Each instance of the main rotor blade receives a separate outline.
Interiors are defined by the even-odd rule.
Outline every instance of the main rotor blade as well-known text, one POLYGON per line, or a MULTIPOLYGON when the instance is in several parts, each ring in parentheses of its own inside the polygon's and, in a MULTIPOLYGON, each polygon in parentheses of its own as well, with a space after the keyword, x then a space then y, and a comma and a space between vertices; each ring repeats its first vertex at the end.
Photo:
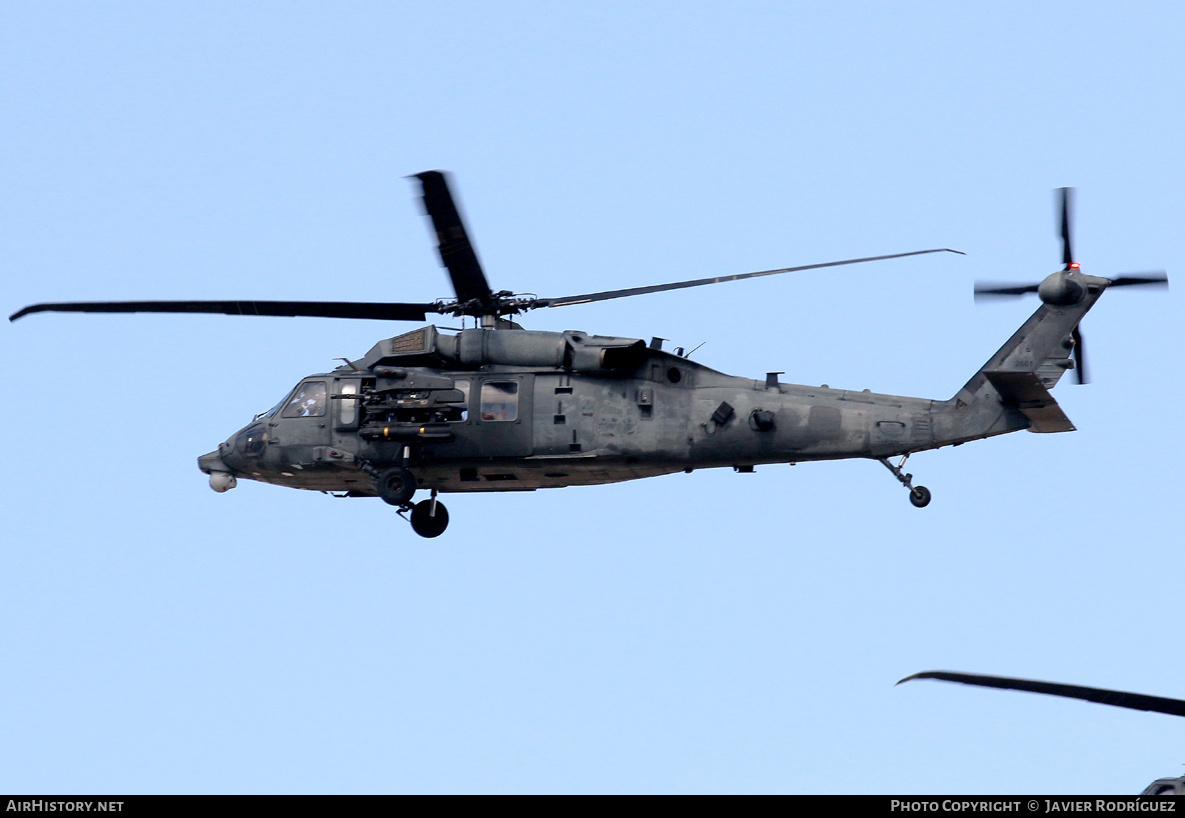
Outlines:
POLYGON ((9 320, 14 321, 28 314, 42 312, 129 313, 138 312, 169 313, 211 313, 215 314, 302 317, 322 317, 391 320, 424 321, 428 312, 439 312, 434 304, 290 301, 130 301, 126 302, 89 302, 49 303, 30 305, 11 315, 9 320))
POLYGON ((450 190, 446 175, 440 171, 428 171, 415 175, 421 181, 424 209, 432 220, 438 239, 438 249, 442 263, 448 270, 458 301, 463 303, 476 300, 485 304, 494 304, 493 296, 450 190))
POLYGON ((1185 701, 1169 698, 1097 688, 988 675, 941 671, 930 671, 912 675, 901 680, 897 684, 917 679, 934 679, 971 685, 1025 691, 1078 699, 1125 708, 1185 717, 1185 701))
POLYGON ((1005 284, 993 282, 977 281, 974 288, 975 301, 985 297, 1000 296, 1017 296, 1038 292, 1039 284, 1005 284))
POLYGON ((1074 260, 1071 243, 1071 229, 1070 225, 1071 219, 1073 188, 1064 187, 1059 189, 1061 204, 1060 232, 1063 245, 1063 265, 1068 268, 1074 260))
POLYGON ((1074 348, 1073 352, 1074 356, 1076 378, 1079 385, 1085 384, 1089 382, 1085 365, 1085 356, 1083 338, 1080 328, 1076 326, 1071 334, 1074 342, 1074 348))
POLYGON ((1126 275, 1113 278, 1107 286, 1133 286, 1137 285, 1156 286, 1168 288, 1168 279, 1167 274, 1163 271, 1156 271, 1148 273, 1136 275, 1126 275))
POLYGON ((706 285, 772 275, 905 257, 940 252, 965 253, 946 248, 919 251, 854 259, 762 271, 719 277, 684 281, 658 285, 629 288, 553 298, 541 298, 534 303, 535 307, 554 307, 572 305, 706 285))

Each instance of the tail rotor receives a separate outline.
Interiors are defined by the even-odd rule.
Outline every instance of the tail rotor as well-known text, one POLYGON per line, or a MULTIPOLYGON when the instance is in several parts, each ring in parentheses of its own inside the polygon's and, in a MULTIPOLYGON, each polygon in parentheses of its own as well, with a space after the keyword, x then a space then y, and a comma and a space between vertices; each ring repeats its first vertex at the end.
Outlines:
MULTIPOLYGON (((1150 286, 1167 288, 1168 278, 1164 271, 1122 275, 1111 279, 1088 277, 1081 273, 1079 263, 1075 260, 1072 247, 1072 217, 1074 188, 1060 188, 1056 191, 1059 207, 1059 233, 1062 245, 1062 269, 1040 282, 1025 284, 977 281, 974 290, 974 298, 978 301, 1037 293, 1043 302, 1056 306, 1067 306, 1080 302, 1089 288, 1127 286, 1150 286)), ((1082 332, 1075 326, 1072 335, 1076 379, 1079 384, 1088 383, 1082 332)))

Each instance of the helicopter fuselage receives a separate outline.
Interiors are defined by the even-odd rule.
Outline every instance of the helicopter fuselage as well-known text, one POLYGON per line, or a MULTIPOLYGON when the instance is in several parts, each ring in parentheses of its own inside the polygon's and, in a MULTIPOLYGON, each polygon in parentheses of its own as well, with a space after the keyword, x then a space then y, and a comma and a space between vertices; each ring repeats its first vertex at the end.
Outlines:
POLYGON ((702 468, 730 467, 746 473, 758 465, 859 457, 880 459, 1028 427, 1028 419, 996 402, 993 416, 969 425, 963 411, 957 424, 945 423, 958 408, 955 402, 781 383, 773 372, 763 380, 730 376, 638 340, 514 329, 471 329, 452 336, 427 327, 378 343, 365 358, 327 373, 306 377, 275 409, 259 417, 198 462, 203 471, 225 479, 224 474, 291 487, 374 497, 374 474, 397 464, 413 471, 418 487, 443 492, 508 491, 610 483, 702 468))

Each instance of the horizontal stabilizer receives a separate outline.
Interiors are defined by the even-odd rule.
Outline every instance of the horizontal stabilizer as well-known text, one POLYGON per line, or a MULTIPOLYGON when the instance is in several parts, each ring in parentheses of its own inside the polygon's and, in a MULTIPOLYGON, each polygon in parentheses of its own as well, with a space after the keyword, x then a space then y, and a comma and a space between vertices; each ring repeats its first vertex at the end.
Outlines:
POLYGON ((1028 370, 1011 371, 999 370, 989 371, 983 373, 999 393, 1002 401, 1019 409, 1031 422, 1030 431, 1044 433, 1075 431, 1075 428, 1035 372, 1028 370))

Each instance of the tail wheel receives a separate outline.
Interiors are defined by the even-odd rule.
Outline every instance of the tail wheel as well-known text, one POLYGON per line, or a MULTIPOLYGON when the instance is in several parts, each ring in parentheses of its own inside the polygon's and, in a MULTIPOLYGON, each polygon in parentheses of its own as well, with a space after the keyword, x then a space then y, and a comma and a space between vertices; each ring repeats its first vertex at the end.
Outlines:
POLYGON ((931 493, 929 489, 924 486, 915 486, 909 494, 910 501, 915 507, 922 508, 928 505, 931 500, 931 493))
POLYGON ((448 511, 442 502, 431 500, 423 500, 412 508, 410 522, 414 531, 421 536, 427 538, 434 538, 441 535, 447 527, 449 522, 448 511))
POLYGON ((392 467, 383 472, 377 479, 376 488, 379 495, 386 503, 396 506, 405 506, 415 493, 416 489, 416 480, 414 476, 408 469, 401 467, 392 467))

